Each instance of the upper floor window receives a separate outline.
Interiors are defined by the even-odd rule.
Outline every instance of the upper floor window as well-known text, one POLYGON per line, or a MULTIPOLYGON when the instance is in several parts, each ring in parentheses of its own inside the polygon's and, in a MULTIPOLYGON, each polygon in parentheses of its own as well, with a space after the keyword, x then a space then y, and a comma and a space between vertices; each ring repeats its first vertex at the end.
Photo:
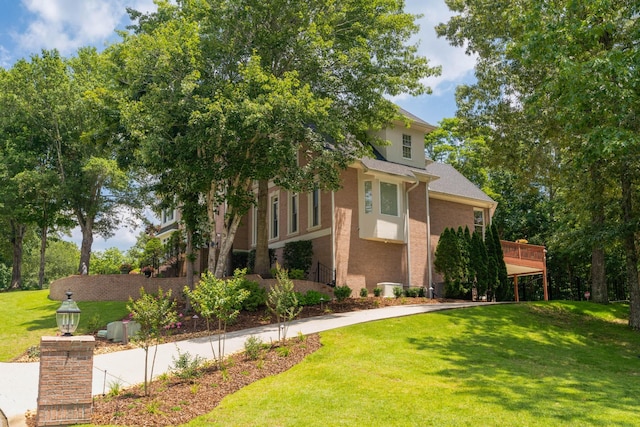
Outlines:
POLYGON ((484 209, 474 209, 474 231, 480 233, 484 238, 485 229, 484 209))
POLYGON ((279 234, 279 199, 278 195, 271 196, 271 208, 270 223, 271 227, 270 228, 270 238, 273 239, 278 238, 279 234))
POLYGON ((316 188, 310 193, 309 202, 309 228, 320 226, 320 205, 321 201, 320 194, 320 188, 316 188))
POLYGON ((399 211, 398 206, 398 188, 397 184, 388 183, 384 182, 380 182, 380 195, 381 213, 384 214, 394 216, 398 216, 399 211))
POLYGON ((372 181, 364 181, 364 210, 365 214, 372 213, 373 211, 373 196, 372 181))
POLYGON ((407 159, 411 159, 412 157, 412 144, 411 135, 403 134, 402 137, 402 154, 403 158, 407 159))
POLYGON ((289 234, 293 234, 298 232, 298 193, 290 193, 289 198, 289 234))

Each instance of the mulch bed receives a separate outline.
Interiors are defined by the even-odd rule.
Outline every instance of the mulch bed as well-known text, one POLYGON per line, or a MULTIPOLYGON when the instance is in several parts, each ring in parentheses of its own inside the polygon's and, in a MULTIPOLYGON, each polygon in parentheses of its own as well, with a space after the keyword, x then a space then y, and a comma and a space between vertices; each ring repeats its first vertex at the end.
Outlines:
MULTIPOLYGON (((233 354, 226 359, 222 370, 215 365, 208 366, 202 370, 202 376, 185 380, 169 375, 151 382, 149 392, 146 397, 142 385, 118 391, 117 395, 95 396, 92 423, 100 425, 155 426, 171 426, 187 422, 198 416, 211 412, 225 396, 233 393, 245 386, 265 377, 284 372, 321 347, 319 334, 304 337, 290 338, 286 344, 287 350, 283 350, 272 344, 270 348, 264 350, 258 360, 250 360, 243 354, 233 354)), ((322 308, 318 306, 304 308, 298 318, 304 318, 328 314, 371 309, 394 305, 450 302, 451 300, 418 298, 386 298, 368 297, 324 304, 322 308)), ((167 342, 207 336, 205 321, 185 316, 182 327, 166 338, 167 342)), ((275 321, 265 309, 252 313, 242 312, 235 323, 229 326, 227 332, 269 324, 275 321)), ((97 339, 95 354, 134 348, 135 344, 113 343, 103 339, 97 339)), ((35 426, 35 413, 27 415, 27 426, 35 426)), ((15 361, 35 361, 25 354, 15 361)))

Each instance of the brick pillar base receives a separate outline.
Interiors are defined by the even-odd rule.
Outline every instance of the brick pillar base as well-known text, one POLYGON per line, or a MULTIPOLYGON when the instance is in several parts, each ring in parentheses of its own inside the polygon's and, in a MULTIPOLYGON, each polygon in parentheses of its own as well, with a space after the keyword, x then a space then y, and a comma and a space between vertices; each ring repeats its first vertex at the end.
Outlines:
POLYGON ((90 422, 92 407, 93 350, 95 345, 95 340, 93 336, 61 336, 57 337, 42 337, 40 347, 40 369, 36 426, 64 426, 74 424, 85 424, 90 422))

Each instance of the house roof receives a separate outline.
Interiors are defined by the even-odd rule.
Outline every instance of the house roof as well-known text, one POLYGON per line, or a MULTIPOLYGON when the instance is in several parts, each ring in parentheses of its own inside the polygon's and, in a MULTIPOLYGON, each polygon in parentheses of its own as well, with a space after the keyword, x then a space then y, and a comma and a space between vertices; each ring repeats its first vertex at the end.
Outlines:
POLYGON ((432 130, 436 128, 436 127, 415 115, 402 108, 398 106, 398 113, 410 120, 414 124, 427 129, 428 130, 432 130))
POLYGON ((414 168, 404 165, 383 160, 376 159, 370 158, 362 158, 361 162, 366 169, 372 170, 389 174, 403 177, 410 178, 417 180, 417 178, 413 170, 414 168))
POLYGON ((437 193, 481 201, 493 205, 498 204, 463 175, 450 165, 442 163, 433 162, 427 165, 426 170, 431 174, 440 178, 430 183, 430 193, 437 193))

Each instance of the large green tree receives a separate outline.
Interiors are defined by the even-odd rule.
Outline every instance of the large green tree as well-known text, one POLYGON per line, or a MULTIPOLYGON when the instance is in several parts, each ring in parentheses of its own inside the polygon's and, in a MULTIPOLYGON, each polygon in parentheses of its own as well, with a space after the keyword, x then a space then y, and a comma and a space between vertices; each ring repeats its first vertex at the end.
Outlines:
POLYGON ((638 36, 640 32, 637 4, 623 0, 600 0, 589 2, 566 0, 551 3, 539 0, 496 3, 448 0, 447 4, 456 13, 448 22, 438 27, 438 33, 457 45, 466 45, 468 51, 478 55, 477 84, 460 89, 460 114, 491 130, 491 150, 516 163, 540 172, 542 167, 555 162, 560 165, 559 174, 566 189, 564 202, 576 210, 585 210, 590 216, 577 225, 585 229, 583 245, 590 247, 592 294, 595 301, 607 302, 605 255, 606 242, 623 241, 626 253, 631 304, 630 325, 640 329, 640 299, 635 241, 637 211, 633 189, 636 185, 638 158, 638 115, 639 95, 637 74, 639 53, 638 36), (621 207, 617 212, 610 209, 612 202, 621 207))
MULTIPOLYGON (((188 183, 190 197, 200 193, 207 202, 209 239, 220 243, 217 262, 214 267, 215 254, 210 250, 209 267, 219 278, 227 268, 227 258, 241 218, 256 201, 253 184, 258 179, 260 197, 264 200, 265 184, 270 180, 286 188, 302 191, 315 187, 336 188, 340 170, 361 153, 366 130, 383 126, 395 116, 396 108, 384 96, 404 93, 419 94, 426 90, 420 79, 436 72, 408 41, 416 31, 415 16, 403 13, 403 1, 374 1, 352 0, 337 3, 326 0, 306 2, 240 0, 211 1, 179 1, 176 5, 160 2, 157 12, 149 15, 131 13, 137 21, 132 34, 125 35, 125 47, 119 51, 126 70, 122 79, 131 89, 127 117, 142 142, 142 152, 151 158, 151 152, 159 153, 153 158, 154 172, 161 179, 179 179, 188 183), (188 170, 182 172, 176 158, 187 158, 188 170)), ((264 250, 264 236, 262 232, 259 247, 264 250)))

